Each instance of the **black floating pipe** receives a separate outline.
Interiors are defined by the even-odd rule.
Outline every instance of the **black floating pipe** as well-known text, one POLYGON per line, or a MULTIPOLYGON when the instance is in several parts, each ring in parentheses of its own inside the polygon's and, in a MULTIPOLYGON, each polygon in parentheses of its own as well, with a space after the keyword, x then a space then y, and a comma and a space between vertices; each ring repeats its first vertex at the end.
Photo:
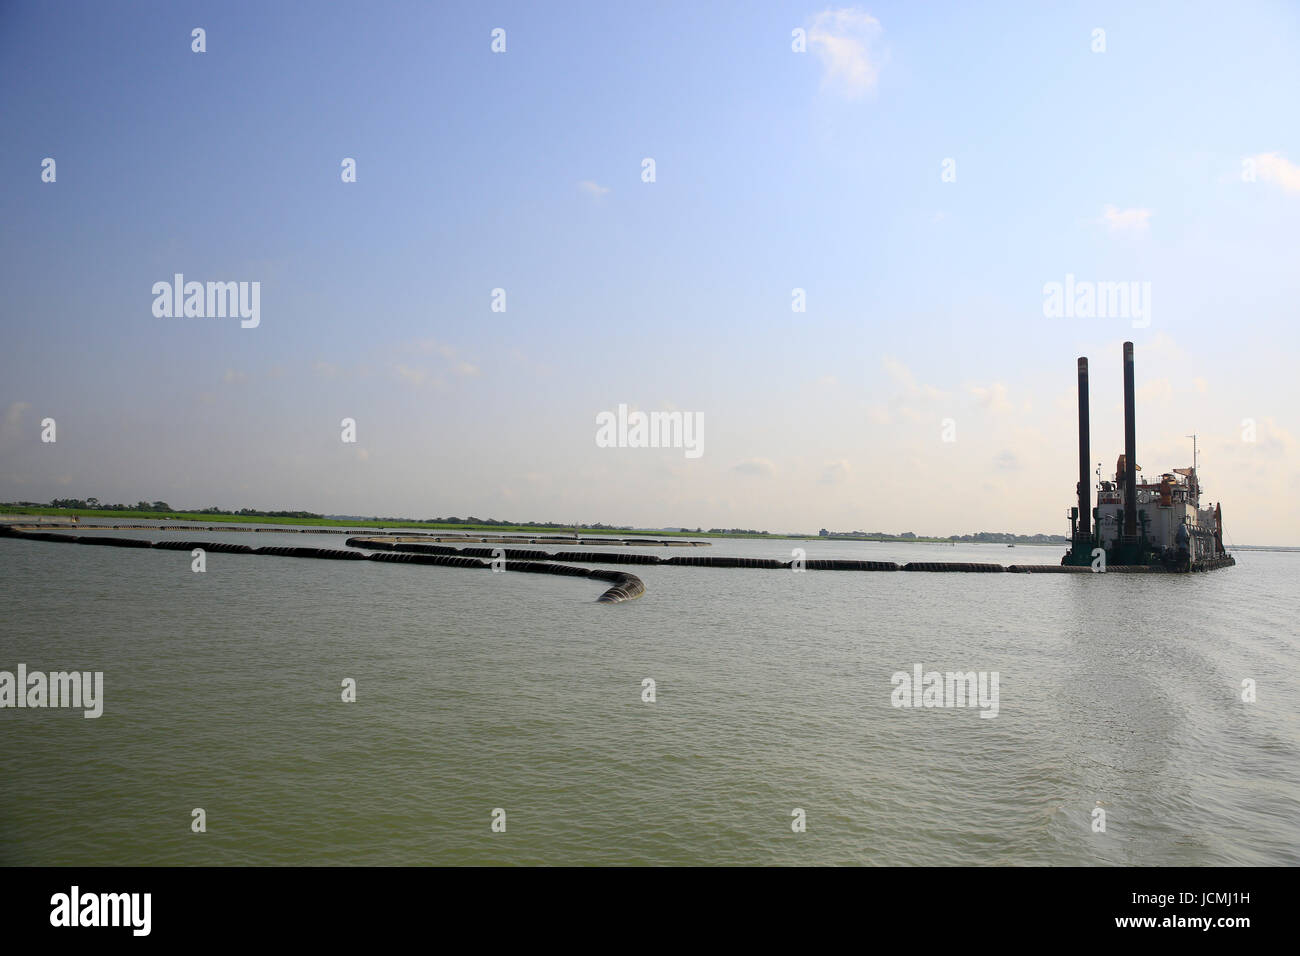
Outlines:
POLYGON ((1123 534, 1132 541, 1137 535, 1137 507, 1135 431, 1134 347, 1132 342, 1124 342, 1123 348, 1124 402, 1125 424, 1125 470, 1124 523, 1123 534))
POLYGON ((1077 490, 1078 498, 1079 518, 1078 533, 1081 540, 1090 539, 1091 496, 1090 479, 1090 437, 1088 359, 1082 356, 1078 360, 1078 408, 1079 478, 1077 490))

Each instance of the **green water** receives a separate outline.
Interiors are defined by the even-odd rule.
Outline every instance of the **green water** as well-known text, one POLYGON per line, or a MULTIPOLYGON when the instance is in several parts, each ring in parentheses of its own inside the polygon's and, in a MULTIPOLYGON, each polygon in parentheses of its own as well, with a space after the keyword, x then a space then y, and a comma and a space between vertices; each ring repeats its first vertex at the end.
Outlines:
MULTIPOLYGON (((1243 553, 1238 567, 1205 575, 957 575, 637 568, 648 594, 625 605, 594 604, 604 585, 581 578, 209 553, 206 574, 190 572, 190 554, 0 540, 0 669, 104 671, 104 716, 88 721, 76 710, 0 709, 0 864, 1296 864, 1300 858, 1300 721, 1295 554, 1243 553), (981 719, 978 709, 894 708, 890 675, 919 663, 933 669, 999 672, 999 715, 981 719), (1258 682, 1257 703, 1239 700, 1244 677, 1258 682), (191 832, 191 810, 206 810, 207 832, 191 832), (806 811, 807 832, 791 831, 792 809, 806 811), (356 680, 357 702, 341 701, 343 679, 356 680), (1106 833, 1092 832, 1092 810, 1106 810, 1106 833), (493 809, 506 810, 506 832, 491 831, 493 809), (642 702, 642 679, 656 681, 656 702, 642 702)), ((1056 563, 1060 549, 801 542, 809 557, 1056 563)), ((341 536, 149 531, 141 536, 343 548, 341 536)), ((789 559, 792 542, 717 541, 709 553, 789 559)))

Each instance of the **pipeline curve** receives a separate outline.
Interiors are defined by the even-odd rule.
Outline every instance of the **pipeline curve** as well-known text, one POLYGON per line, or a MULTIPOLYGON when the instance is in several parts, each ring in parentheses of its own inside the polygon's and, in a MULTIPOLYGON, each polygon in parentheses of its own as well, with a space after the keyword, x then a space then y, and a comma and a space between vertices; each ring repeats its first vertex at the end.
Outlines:
MULTIPOLYGON (((561 551, 549 552, 533 548, 460 547, 411 539, 407 536, 380 535, 347 537, 345 544, 350 550, 289 546, 253 547, 241 544, 179 540, 156 541, 92 534, 75 535, 24 529, 10 525, 0 525, 0 535, 39 541, 182 551, 201 549, 216 553, 249 554, 283 557, 429 565, 585 577, 606 582, 611 586, 597 598, 597 603, 620 603, 640 596, 646 592, 644 581, 630 572, 574 566, 586 563, 744 569, 795 569, 797 562, 760 558, 701 555, 677 555, 670 557, 637 553, 561 551)), ((796 566, 801 569, 874 572, 1059 573, 1090 573, 1092 568, 1055 565, 1004 565, 987 563, 911 562, 901 566, 893 562, 840 559, 804 559, 796 566)), ((1108 571, 1139 573, 1164 573, 1163 567, 1111 566, 1108 571)), ((211 528, 209 530, 253 532, 279 530, 246 527, 211 528)), ((108 530, 143 526, 104 526, 108 530)))
MULTIPOLYGON (((70 535, 51 532, 31 532, 0 525, 0 536, 47 542, 85 544, 101 546, 184 551, 199 549, 215 553, 233 553, 280 557, 353 561, 370 560, 382 563, 425 564, 449 567, 489 569, 494 565, 477 557, 466 555, 380 550, 367 554, 359 550, 344 550, 286 546, 253 547, 222 542, 182 541, 152 541, 103 535, 70 535)), ((625 572, 584 568, 538 561, 505 560, 505 571, 586 577, 611 584, 597 599, 597 603, 613 604, 633 599, 645 593, 644 582, 636 576, 625 572)), ((491 549, 464 549, 487 552, 491 558, 491 549)))

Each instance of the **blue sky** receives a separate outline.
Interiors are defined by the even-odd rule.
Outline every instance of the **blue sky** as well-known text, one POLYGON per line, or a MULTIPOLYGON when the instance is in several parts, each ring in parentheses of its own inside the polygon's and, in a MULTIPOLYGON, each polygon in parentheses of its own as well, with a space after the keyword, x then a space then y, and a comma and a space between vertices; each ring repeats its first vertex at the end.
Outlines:
POLYGON ((864 4, 366 4, 13 4, 0 8, 1 242, 0 500, 72 496, 325 511, 806 530, 1063 531, 1074 480, 1073 359, 1093 358, 1093 455, 1109 471, 1120 448, 1119 343, 1138 344, 1139 460, 1152 473, 1186 464, 1192 431, 1201 435, 1205 483, 1235 541, 1300 543, 1296 301, 1300 301, 1300 9, 1291 4, 864 4), (695 461, 672 449, 596 448, 594 417, 618 404, 702 414, 706 452, 695 461), (153 316, 151 286, 179 272, 196 281, 260 281, 261 323, 153 316), (1070 273, 1084 280, 1150 282, 1152 319, 1045 317, 1043 286, 1070 273), (357 419, 358 443, 340 442, 341 418, 357 419), (57 420, 58 442, 41 443, 39 422, 57 420), (357 182, 340 181, 342 158, 357 160, 357 182), (206 53, 191 52, 192 28, 206 29, 206 53), (506 289, 507 311, 490 311, 492 289, 506 289), (791 312, 793 288, 806 290, 807 312, 791 312), (56 159, 57 181, 41 182, 43 158, 56 159), (506 30, 506 53, 489 49, 496 27, 506 30), (939 440, 943 419, 956 422, 956 442, 939 440), (655 159, 656 181, 641 181, 643 158, 655 159), (805 30, 807 52, 792 51, 792 30, 805 30))

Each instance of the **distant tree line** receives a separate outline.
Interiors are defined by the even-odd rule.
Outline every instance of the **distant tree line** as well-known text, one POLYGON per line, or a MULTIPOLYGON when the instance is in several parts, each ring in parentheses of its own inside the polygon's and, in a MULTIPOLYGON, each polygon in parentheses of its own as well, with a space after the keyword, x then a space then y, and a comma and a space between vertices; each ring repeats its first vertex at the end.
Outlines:
MULTIPOLYGON (((90 497, 86 499, 54 499, 47 503, 23 501, 6 503, 18 507, 72 509, 81 510, 161 512, 249 517, 267 517, 324 519, 323 514, 300 510, 266 510, 246 508, 229 510, 214 506, 203 508, 174 508, 165 501, 140 501, 134 504, 100 502, 98 498, 90 497)), ((464 518, 454 516, 417 519, 395 516, 349 516, 361 520, 401 523, 416 523, 462 525, 493 527, 521 526, 563 530, 614 531, 633 531, 632 526, 618 526, 599 523, 520 522, 506 519, 483 519, 472 515, 464 518)))
POLYGON ((102 502, 93 496, 87 499, 53 499, 46 505, 35 505, 39 507, 46 507, 89 510, 126 511, 171 511, 171 507, 164 501, 140 501, 135 504, 113 503, 102 502))
POLYGON ((139 501, 133 504, 101 502, 98 498, 91 497, 86 499, 52 499, 49 503, 19 502, 15 504, 24 507, 46 507, 64 509, 111 511, 130 511, 168 513, 175 512, 201 514, 261 517, 309 518, 321 518, 322 515, 305 511, 269 511, 253 509, 225 510, 215 506, 201 509, 175 509, 164 501, 139 501))
POLYGON ((1067 536, 1056 534, 1036 534, 1032 535, 1014 534, 1002 532, 980 532, 975 534, 957 535, 949 536, 948 540, 955 541, 981 543, 1015 543, 1038 544, 1067 543, 1071 540, 1067 536))
MULTIPOLYGON (((227 510, 215 506, 199 509, 174 509, 165 501, 141 501, 131 504, 101 502, 97 497, 54 499, 48 503, 20 501, 6 504, 22 507, 112 511, 128 511, 306 519, 324 519, 326 515, 300 510, 279 510, 271 511, 247 508, 227 510)), ((483 519, 472 515, 464 518, 455 516, 415 519, 393 516, 344 516, 352 519, 391 523, 420 523, 444 525, 463 525, 487 527, 529 527, 560 530, 626 532, 635 530, 632 526, 598 523, 562 523, 542 521, 521 522, 503 519, 483 519)), ((1056 534, 1039 534, 1029 535, 984 531, 972 534, 951 535, 944 539, 952 542, 1049 544, 1070 543, 1067 536, 1056 534)), ((899 534, 857 531, 835 532, 822 528, 819 532, 820 537, 843 538, 868 538, 878 540, 915 540, 918 536, 910 531, 899 534)), ((771 532, 752 529, 730 528, 710 528, 708 534, 725 534, 767 536, 771 532)), ((697 527, 693 533, 704 534, 702 527, 697 527)), ((681 532, 692 533, 690 529, 682 526, 681 532)))
POLYGON ((824 528, 819 530, 819 537, 857 537, 887 540, 915 540, 918 536, 911 531, 898 534, 879 532, 854 531, 850 532, 831 532, 824 528))
POLYGON ((482 519, 472 515, 464 518, 454 516, 419 519, 391 516, 373 516, 365 520, 388 522, 483 526, 484 527, 532 527, 561 530, 620 531, 630 531, 635 530, 630 526, 617 526, 600 523, 563 523, 539 521, 522 522, 508 519, 482 519))
POLYGON ((213 506, 187 513, 240 516, 263 517, 308 518, 323 518, 323 515, 306 511, 269 511, 245 508, 232 511, 227 511, 213 506))
MULTIPOLYGON (((1056 534, 1040 534, 1029 535, 1000 532, 979 532, 973 534, 953 535, 940 539, 955 542, 980 543, 1033 544, 1045 544, 1070 543, 1067 536, 1056 534)), ((833 532, 823 528, 818 532, 821 537, 867 538, 879 540, 897 540, 908 541, 917 539, 917 535, 910 531, 899 534, 857 531, 849 532, 833 532)))

